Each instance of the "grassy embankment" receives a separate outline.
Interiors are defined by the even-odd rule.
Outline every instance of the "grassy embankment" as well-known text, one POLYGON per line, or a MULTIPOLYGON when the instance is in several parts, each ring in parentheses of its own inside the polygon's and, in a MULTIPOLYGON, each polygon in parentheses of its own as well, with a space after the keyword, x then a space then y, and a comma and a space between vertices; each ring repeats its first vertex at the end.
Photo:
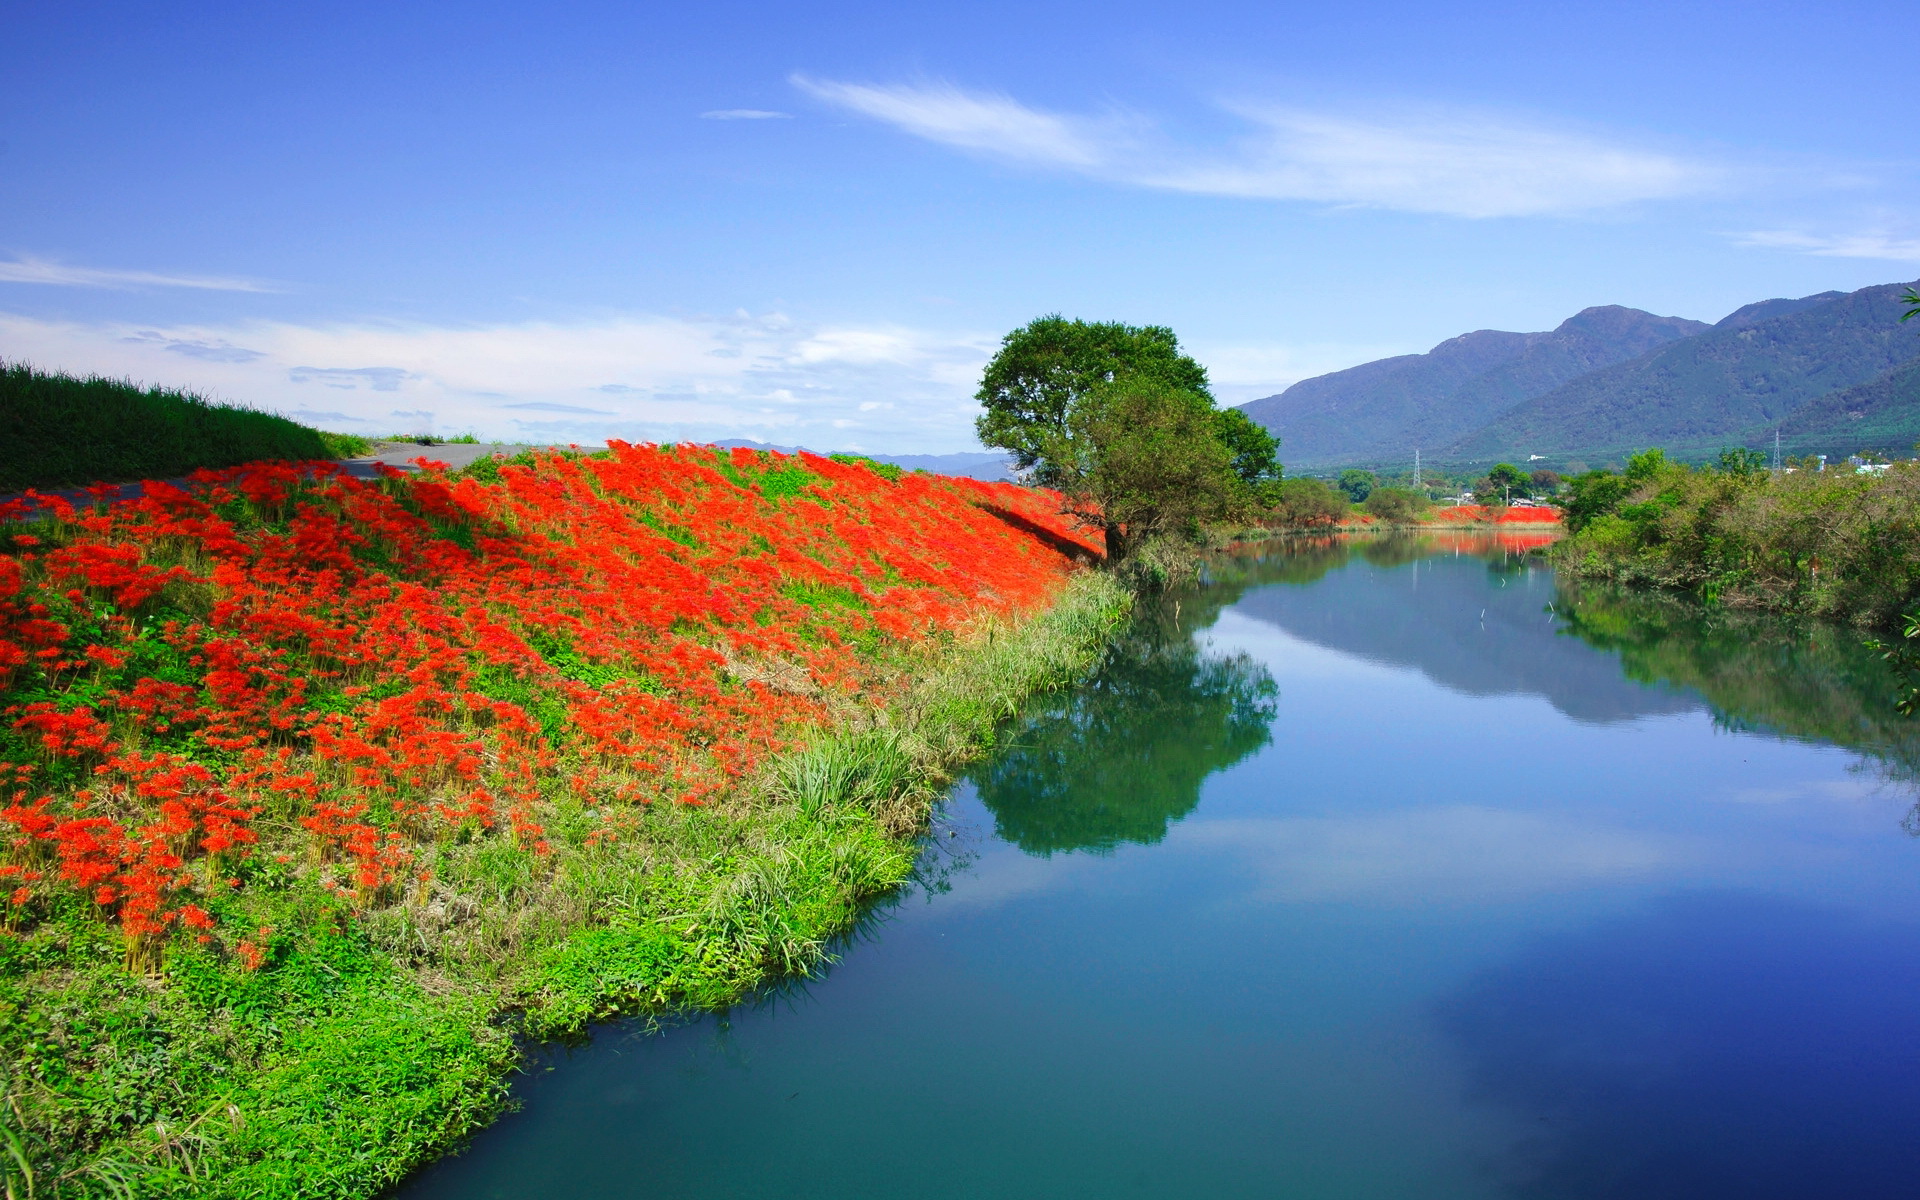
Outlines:
POLYGON ((1026 695, 1077 679, 1127 607, 1107 576, 1073 569, 1085 552, 1042 496, 1022 488, 911 475, 890 481, 855 463, 621 446, 605 457, 543 456, 462 475, 354 481, 311 469, 258 467, 109 509, 50 512, 0 529, 0 829, 0 911, 0 1166, 15 1194, 231 1197, 372 1196, 501 1111, 518 1035, 564 1037, 609 1014, 729 1004, 772 977, 816 970, 865 903, 909 877, 922 824, 947 770, 991 743, 996 725, 1026 695))
POLYGON ((1568 523, 1572 533, 1553 553, 1563 571, 1579 577, 1682 590, 1725 605, 1787 612, 1868 627, 1887 627, 1920 602, 1920 464, 1896 463, 1882 474, 1858 474, 1845 468, 1772 474, 1741 455, 1730 456, 1726 468, 1696 467, 1671 462, 1656 451, 1635 457, 1623 474, 1596 472, 1575 481, 1568 523))
POLYGON ((168 389, 142 389, 125 382, 41 372, 24 365, 0 363, 0 493, 173 477, 204 468, 223 468, 253 461, 334 459, 363 454, 372 443, 356 436, 321 432, 275 415, 206 400, 200 396, 168 389))

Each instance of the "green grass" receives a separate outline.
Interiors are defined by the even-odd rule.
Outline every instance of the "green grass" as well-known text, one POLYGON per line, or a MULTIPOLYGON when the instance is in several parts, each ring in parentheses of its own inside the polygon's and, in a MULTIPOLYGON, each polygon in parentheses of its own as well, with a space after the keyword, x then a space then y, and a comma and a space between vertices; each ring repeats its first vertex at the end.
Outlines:
POLYGON ((123 381, 41 372, 25 365, 0 363, 0 493, 179 476, 198 469, 228 467, 252 461, 334 459, 365 453, 372 444, 365 438, 319 431, 278 416, 243 407, 213 402, 195 394, 165 389, 144 389, 123 381))

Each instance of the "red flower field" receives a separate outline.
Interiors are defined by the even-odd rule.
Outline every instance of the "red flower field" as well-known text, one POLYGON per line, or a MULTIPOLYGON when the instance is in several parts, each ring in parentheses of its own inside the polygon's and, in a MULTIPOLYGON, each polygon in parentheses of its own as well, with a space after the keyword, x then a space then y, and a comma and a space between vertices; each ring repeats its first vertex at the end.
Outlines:
POLYGON ((768 757, 848 705, 883 705, 887 664, 985 615, 1008 615, 1044 604, 1095 546, 1034 489, 909 473, 893 481, 865 466, 812 457, 616 443, 606 456, 553 455, 453 477, 438 471, 361 482, 326 464, 266 464, 196 475, 185 489, 150 483, 138 500, 78 507, 56 499, 1 507, 0 598, 0 909, 15 926, 57 891, 79 894, 120 927, 132 965, 156 965, 167 938, 182 930, 257 965, 267 930, 223 928, 210 913, 244 882, 263 833, 355 906, 380 906, 422 880, 418 849, 436 839, 506 838, 537 855, 546 853, 545 811, 559 788, 611 815, 640 805, 704 805, 727 793, 768 757))

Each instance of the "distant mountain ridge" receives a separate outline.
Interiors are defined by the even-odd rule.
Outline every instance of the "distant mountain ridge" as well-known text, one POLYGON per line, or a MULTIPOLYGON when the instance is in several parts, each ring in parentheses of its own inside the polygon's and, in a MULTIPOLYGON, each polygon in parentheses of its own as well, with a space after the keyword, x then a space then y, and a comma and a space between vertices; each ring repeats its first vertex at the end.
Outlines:
POLYGON ((1242 405, 1243 410, 1282 438, 1282 456, 1290 465, 1307 466, 1370 458, 1409 457, 1417 446, 1434 451, 1472 433, 1509 409, 1601 367, 1631 359, 1654 348, 1711 328, 1704 323, 1615 306, 1586 308, 1551 331, 1527 334, 1482 329, 1441 343, 1426 354, 1397 356, 1300 382, 1282 393, 1242 405))
POLYGON ((1588 374, 1515 407, 1444 451, 1452 458, 1471 459, 1609 451, 1658 445, 1688 450, 1753 439, 1780 425, 1805 405, 1872 380, 1920 356, 1920 338, 1911 324, 1902 325, 1897 297, 1906 285, 1888 284, 1849 293, 1810 297, 1802 307, 1778 307, 1754 320, 1735 320, 1744 309, 1706 332, 1588 374))
POLYGON ((1902 451, 1920 436, 1920 369, 1920 329, 1899 322, 1901 283, 1748 303, 1713 325, 1613 306, 1586 309, 1547 334, 1521 334, 1483 330, 1444 342, 1426 355, 1397 356, 1312 379, 1241 407, 1283 438, 1282 459, 1294 468, 1399 462, 1423 448, 1429 461, 1467 463, 1538 456, 1561 463, 1580 457, 1601 460, 1653 445, 1697 457, 1727 445, 1769 446, 1776 429, 1787 453, 1847 453, 1864 448, 1902 451))

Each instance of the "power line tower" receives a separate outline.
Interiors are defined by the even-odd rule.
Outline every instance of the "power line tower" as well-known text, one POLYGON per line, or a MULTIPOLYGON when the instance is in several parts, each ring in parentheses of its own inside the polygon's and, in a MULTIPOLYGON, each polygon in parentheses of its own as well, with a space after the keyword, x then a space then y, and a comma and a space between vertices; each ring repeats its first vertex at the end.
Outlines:
POLYGON ((1415 456, 1415 461, 1413 475, 1413 489, 1416 491, 1420 490, 1422 485, 1421 462, 1421 451, 1416 447, 1415 456))
POLYGON ((1780 431, 1777 427, 1775 432, 1772 462, 1772 472, 1778 474, 1781 470, 1781 436, 1780 431))

